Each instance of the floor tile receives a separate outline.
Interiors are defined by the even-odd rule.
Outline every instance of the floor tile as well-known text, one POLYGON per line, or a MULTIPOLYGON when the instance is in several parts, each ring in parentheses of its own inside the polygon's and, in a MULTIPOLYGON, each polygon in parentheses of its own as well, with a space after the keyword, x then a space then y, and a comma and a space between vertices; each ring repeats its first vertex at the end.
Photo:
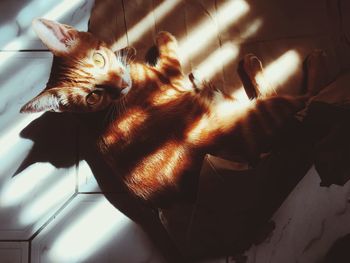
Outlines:
POLYGON ((313 167, 297 186, 274 215, 272 219, 277 225, 271 236, 260 245, 252 247, 246 254, 248 257, 248 263, 286 262, 284 263, 300 262, 304 263, 313 262, 321 262, 327 252, 335 240, 350 232, 350 211, 348 203, 350 191, 350 181, 343 187, 339 186, 323 187, 319 187, 320 179, 313 167))
POLYGON ((54 20, 77 27, 80 30, 87 30, 87 26, 91 8, 93 4, 93 0, 70 0, 58 1, 36 0, 31 1, 21 0, 5 0, 0 2, 0 10, 9 10, 6 12, 2 12, 0 23, 0 50, 47 49, 36 36, 31 28, 31 23, 34 18, 39 17, 44 17, 48 19, 54 20))
POLYGON ((27 263, 28 261, 28 247, 29 247, 27 242, 0 242, 0 260, 1 262, 12 263, 27 263))
POLYGON ((98 262, 102 263, 107 262, 164 262, 139 226, 138 226, 117 210, 100 194, 91 194, 89 195, 79 195, 48 225, 39 234, 33 241, 32 246, 32 262, 98 262))
POLYGON ((85 193, 90 192, 101 192, 101 190, 98 184, 90 167, 86 161, 84 160, 83 160, 79 162, 78 177, 78 191, 81 192, 85 193))
POLYGON ((19 111, 22 105, 40 92, 46 83, 51 63, 51 55, 47 52, 24 52, 20 53, 6 52, 0 52, 0 80, 2 104, 0 123, 0 142, 1 146, 0 153, 0 239, 5 240, 13 239, 18 240, 29 239, 32 234, 40 228, 75 191, 76 173, 75 169, 76 149, 75 136, 77 128, 74 124, 70 126, 69 121, 62 118, 62 116, 51 114, 20 114, 19 111))

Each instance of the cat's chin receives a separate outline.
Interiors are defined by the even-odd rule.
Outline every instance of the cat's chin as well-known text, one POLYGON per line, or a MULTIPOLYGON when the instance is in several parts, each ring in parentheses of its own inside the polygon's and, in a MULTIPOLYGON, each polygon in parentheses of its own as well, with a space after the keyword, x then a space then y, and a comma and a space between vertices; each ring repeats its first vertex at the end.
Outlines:
POLYGON ((129 86, 121 90, 121 95, 124 96, 128 94, 131 89, 131 86, 129 86))

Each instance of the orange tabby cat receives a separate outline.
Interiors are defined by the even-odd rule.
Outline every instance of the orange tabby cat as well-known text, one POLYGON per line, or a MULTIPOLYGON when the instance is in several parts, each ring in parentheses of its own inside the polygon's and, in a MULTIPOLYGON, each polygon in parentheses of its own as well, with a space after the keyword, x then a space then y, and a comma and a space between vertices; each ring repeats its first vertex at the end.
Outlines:
POLYGON ((177 53, 177 42, 171 34, 164 32, 159 33, 156 39, 159 54, 158 63, 154 66, 143 63, 127 61, 124 56, 116 55, 103 43, 87 32, 80 32, 69 26, 38 18, 33 23, 34 30, 44 43, 54 53, 54 58, 50 78, 44 91, 22 107, 21 112, 56 111, 88 112, 99 111, 108 107, 115 109, 113 117, 100 133, 97 143, 101 151, 110 165, 123 179, 129 190, 140 198, 159 204, 169 203, 179 198, 188 198, 193 197, 198 175, 205 154, 224 150, 231 154, 235 154, 247 159, 255 157, 268 149, 275 134, 288 118, 304 107, 307 96, 294 97, 280 96, 258 98, 243 104, 206 83, 199 90, 188 85, 188 78, 183 75, 177 53))

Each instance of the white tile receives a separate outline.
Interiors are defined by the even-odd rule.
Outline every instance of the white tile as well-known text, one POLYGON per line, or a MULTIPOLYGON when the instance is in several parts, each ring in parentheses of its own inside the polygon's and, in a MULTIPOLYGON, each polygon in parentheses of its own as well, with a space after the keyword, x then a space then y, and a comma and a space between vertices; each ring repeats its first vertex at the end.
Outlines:
POLYGON ((30 1, 22 0, 4 0, 0 2, 0 10, 2 10, 0 21, 0 50, 40 49, 47 49, 35 35, 31 28, 31 21, 37 17, 43 17, 54 20, 77 27, 80 30, 86 31, 91 8, 93 4, 93 0, 64 0, 60 1, 48 0, 34 0, 30 1))
POLYGON ((0 242, 0 258, 1 262, 12 263, 27 263, 28 261, 28 242, 0 242))
POLYGON ((81 192, 101 192, 101 190, 88 163, 84 160, 83 160, 79 162, 78 175, 78 191, 81 192))
POLYGON ((164 262, 141 228, 120 212, 107 201, 103 195, 99 194, 80 195, 80 193, 61 213, 34 238, 32 245, 32 254, 31 262, 98 262, 102 263, 107 262, 164 262))
POLYGON ((272 236, 263 243, 251 248, 247 253, 249 263, 286 262, 299 262, 303 263, 314 262, 320 262, 324 257, 332 244, 337 238, 341 237, 350 232, 350 212, 348 203, 348 199, 350 191, 350 181, 343 187, 338 186, 324 187, 319 187, 320 179, 313 167, 297 186, 274 215, 272 220, 276 222, 276 229, 273 231, 272 236))
POLYGON ((47 80, 51 64, 51 55, 47 52, 0 52, 0 94, 1 98, 0 127, 0 227, 0 240, 16 240, 29 239, 32 234, 40 228, 75 191, 76 173, 75 169, 76 147, 74 143, 76 131, 76 126, 69 127, 68 123, 59 115, 45 115, 45 117, 40 114, 20 114, 19 111, 22 105, 41 91, 47 80))

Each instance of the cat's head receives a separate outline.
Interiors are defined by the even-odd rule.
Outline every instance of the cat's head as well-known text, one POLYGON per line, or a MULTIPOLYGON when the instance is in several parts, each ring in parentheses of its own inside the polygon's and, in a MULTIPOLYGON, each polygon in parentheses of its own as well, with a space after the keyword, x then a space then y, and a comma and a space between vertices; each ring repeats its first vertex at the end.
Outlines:
POLYGON ((128 67, 125 57, 122 53, 115 53, 111 50, 101 41, 94 37, 91 33, 79 31, 70 26, 44 19, 35 19, 32 25, 35 32, 45 45, 50 49, 54 56, 51 72, 46 88, 38 95, 21 108, 21 112, 32 112, 49 111, 62 112, 66 111, 73 112, 85 112, 101 110, 105 108, 112 102, 127 94, 130 89, 132 84, 128 67))

